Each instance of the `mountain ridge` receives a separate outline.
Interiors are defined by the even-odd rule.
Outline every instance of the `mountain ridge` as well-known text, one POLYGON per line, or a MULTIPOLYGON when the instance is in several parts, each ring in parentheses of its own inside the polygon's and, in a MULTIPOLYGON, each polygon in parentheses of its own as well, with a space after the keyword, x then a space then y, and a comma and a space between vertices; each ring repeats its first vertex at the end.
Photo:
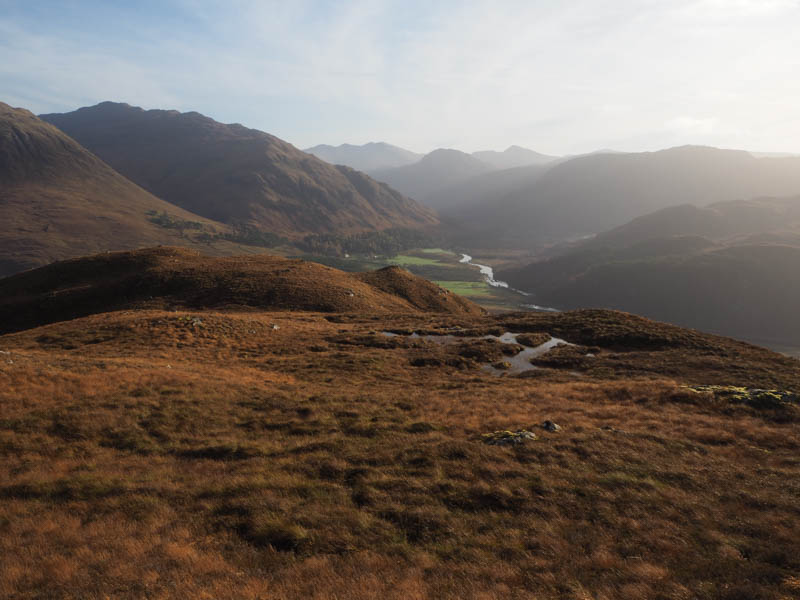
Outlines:
POLYGON ((463 230, 460 236, 487 246, 492 239, 502 239, 506 244, 521 247, 534 247, 601 232, 623 224, 634 218, 679 202, 700 205, 712 202, 766 196, 787 196, 800 193, 800 158, 755 158, 745 151, 727 150, 701 146, 683 146, 645 153, 595 154, 576 157, 554 165, 530 184, 490 203, 473 205, 469 210, 450 213, 443 211, 442 218, 454 228, 463 230))
POLYGON ((146 110, 121 103, 106 102, 67 113, 41 115, 43 119, 57 126, 130 179, 164 200, 201 215, 228 224, 243 224, 295 239, 311 233, 351 233, 400 227, 422 228, 437 224, 434 213, 363 174, 346 167, 334 167, 270 134, 236 124, 222 124, 199 113, 162 110, 146 110))
POLYGON ((421 159, 425 155, 417 153, 383 142, 369 142, 362 145, 355 145, 346 143, 335 146, 323 144, 302 150, 332 164, 342 164, 367 173, 378 170, 403 166, 413 163, 421 159))
POLYGON ((490 171, 492 167, 469 154, 453 149, 440 148, 427 154, 417 162, 401 167, 372 172, 375 178, 386 183, 412 198, 424 203, 427 196, 434 191, 476 175, 490 171))
POLYGON ((498 169, 508 169, 512 168, 536 165, 543 165, 559 159, 561 157, 544 154, 527 148, 516 145, 511 145, 502 152, 492 151, 477 151, 472 153, 472 156, 498 169))
POLYGON ((44 122, 29 111, 0 103, 0 251, 0 277, 55 261, 101 251, 133 249, 142 245, 177 244, 204 248, 211 253, 246 252, 245 248, 221 239, 200 240, 201 234, 213 235, 230 233, 228 227, 183 210, 152 195, 115 171, 108 165, 55 127, 44 122), (160 215, 167 223, 158 224, 152 215, 160 215), (184 232, 182 224, 189 226, 184 232))

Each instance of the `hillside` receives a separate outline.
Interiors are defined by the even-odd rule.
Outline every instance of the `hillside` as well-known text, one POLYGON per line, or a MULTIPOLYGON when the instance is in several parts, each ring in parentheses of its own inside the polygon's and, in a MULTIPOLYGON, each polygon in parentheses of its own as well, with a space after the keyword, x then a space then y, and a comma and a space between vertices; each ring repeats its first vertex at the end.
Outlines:
MULTIPOLYGON (((549 165, 543 164, 488 171, 455 182, 430 192, 425 198, 425 204, 440 212, 443 224, 446 225, 452 221, 460 223, 462 211, 483 210, 488 206, 501 202, 507 197, 524 189, 528 189, 536 183, 548 169, 549 165)), ((457 238, 459 233, 456 226, 451 233, 457 238)))
POLYGON ((122 176, 56 128, 44 122, 26 110, 0 103, 0 277, 54 261, 101 251, 131 249, 147 245, 168 244, 200 247, 213 254, 247 251, 242 247, 217 239, 210 243, 201 239, 201 235, 225 234, 229 228, 185 211, 150 194, 122 176), (160 226, 153 215, 165 217, 160 226))
POLYGON ((492 170, 491 166, 466 153, 450 149, 438 149, 426 155, 417 162, 403 167, 373 171, 372 177, 389 185, 410 197, 424 203, 427 197, 439 189, 458 183, 485 172, 492 170))
POLYGON ((800 196, 786 198, 760 198, 719 202, 702 207, 687 205, 669 207, 635 219, 624 225, 607 232, 600 233, 592 240, 585 243, 594 247, 608 246, 619 247, 650 239, 674 236, 699 236, 714 240, 722 240, 768 233, 800 232, 800 196))
POLYGON ((42 115, 43 119, 57 126, 125 176, 160 198, 205 217, 229 224, 245 224, 290 238, 312 233, 330 233, 343 234, 400 227, 417 228, 435 224, 437 220, 432 212, 393 190, 348 167, 331 165, 299 150, 274 136, 236 124, 225 125, 195 112, 184 113, 162 110, 144 110, 124 104, 106 102, 69 113, 42 115))
MULTIPOLYGON (((462 312, 374 314, 301 312, 261 307, 266 287, 234 288, 246 307, 130 308, 62 321, 0 337, 0 596, 11 598, 284 598, 487 599, 637 598, 778 599, 797 595, 800 564, 800 522, 797 518, 800 363, 754 346, 610 311, 488 316, 462 312), (509 360, 523 348, 481 336, 526 332, 515 340, 533 345, 554 335, 576 346, 557 345, 521 375, 498 376, 491 366, 509 360)), ((19 290, 31 288, 30 307, 47 308, 45 298, 79 293, 62 287, 84 281, 100 287, 96 258, 51 267, 65 272, 64 284, 17 279, 19 290)), ((145 273, 163 272, 174 259, 194 285, 230 271, 186 252, 166 250, 145 273)), ((305 286, 327 271, 285 260, 269 278, 290 277, 305 286)), ((390 271, 370 275, 382 289, 398 286, 390 271)), ((378 299, 375 289, 353 277, 346 285, 378 299)), ((108 259, 119 268, 119 258, 137 262, 143 252, 108 259)))
POLYGON ((443 213, 461 238, 483 247, 503 244, 513 247, 531 247, 604 231, 656 210, 679 204, 705 205, 709 203, 765 196, 788 196, 800 193, 800 158, 756 158, 746 152, 687 146, 654 152, 621 154, 595 154, 578 157, 553 166, 542 177, 496 201, 478 204, 470 209, 443 213))
POLYGON ((800 198, 766 199, 717 203, 701 208, 686 205, 661 210, 574 246, 564 254, 497 275, 516 287, 534 292, 537 302, 564 308, 602 307, 619 309, 682 325, 779 346, 800 347, 800 322, 796 310, 800 297, 800 198))
POLYGON ((357 170, 367 172, 404 166, 416 162, 424 156, 384 142, 372 142, 362 145, 342 144, 338 146, 332 146, 323 144, 302 150, 331 164, 338 165, 345 165, 357 170))
POLYGON ((315 263, 266 255, 211 258, 196 251, 180 248, 160 247, 127 252, 109 253, 56 263, 0 280, 0 332, 7 332, 107 311, 137 308, 206 308, 235 306, 274 310, 374 313, 445 312, 456 314, 482 314, 480 307, 395 266, 365 274, 350 274, 315 263))

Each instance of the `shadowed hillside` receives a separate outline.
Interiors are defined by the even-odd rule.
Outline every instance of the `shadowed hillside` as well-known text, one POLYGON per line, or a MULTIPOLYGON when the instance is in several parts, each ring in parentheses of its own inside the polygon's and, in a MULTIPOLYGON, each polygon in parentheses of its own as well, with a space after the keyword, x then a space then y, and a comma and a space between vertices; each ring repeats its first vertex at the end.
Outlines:
POLYGON ((716 203, 702 209, 686 205, 661 210, 579 244, 559 256, 497 275, 516 287, 534 292, 538 302, 563 308, 594 307, 616 308, 691 327, 774 345, 800 347, 800 278, 800 198, 768 199, 716 203))
POLYGON ((124 175, 159 197, 193 212, 224 223, 252 225, 266 231, 293 238, 312 233, 346 233, 402 227, 423 227, 437 223, 434 213, 393 190, 348 167, 330 165, 269 134, 236 124, 225 125, 195 112, 185 113, 161 110, 144 110, 124 104, 107 102, 68 113, 43 115, 44 119, 60 128, 124 175))
POLYGON ((716 241, 752 236, 767 233, 800 233, 800 196, 788 198, 760 198, 749 200, 737 200, 714 203, 704 207, 689 205, 672 206, 643 216, 610 231, 601 233, 585 243, 585 247, 619 247, 655 238, 663 238, 673 236, 699 236, 716 241))
POLYGON ((391 267, 369 274, 350 274, 314 263, 266 255, 211 258, 189 249, 162 247, 127 252, 104 254, 52 264, 35 270, 0 280, 0 331, 8 332, 56 321, 120 309, 189 307, 200 308, 235 306, 275 310, 372 313, 445 312, 456 314, 482 314, 483 310, 476 305, 425 280, 396 267, 391 267))
POLYGON ((169 244, 202 247, 209 253, 243 252, 241 247, 219 240, 210 245, 199 239, 199 234, 223 234, 229 231, 227 227, 187 212, 153 196, 116 172, 65 134, 27 111, 0 103, 0 277, 54 261, 100 251, 131 249, 146 245, 169 244), (162 225, 152 221, 154 213, 162 216, 162 225), (181 230, 181 223, 191 226, 187 232, 181 230))

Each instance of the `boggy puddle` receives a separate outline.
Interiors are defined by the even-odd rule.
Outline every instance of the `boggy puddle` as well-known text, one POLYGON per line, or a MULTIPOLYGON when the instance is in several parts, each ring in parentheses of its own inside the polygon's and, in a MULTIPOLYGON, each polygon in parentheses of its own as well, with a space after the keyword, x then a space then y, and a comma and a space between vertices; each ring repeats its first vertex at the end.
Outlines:
POLYGON ((524 348, 513 356, 505 358, 503 362, 509 363, 510 367, 506 368, 497 368, 492 363, 487 363, 481 366, 481 370, 497 376, 508 375, 514 375, 540 368, 530 363, 530 361, 545 354, 558 345, 574 345, 560 338, 552 337, 544 343, 531 347, 519 341, 518 337, 530 334, 507 332, 499 336, 494 335, 474 336, 440 335, 421 335, 415 332, 407 335, 386 331, 381 334, 388 337, 407 337, 411 339, 419 339, 445 346, 460 343, 478 340, 494 340, 506 344, 516 344, 524 348))

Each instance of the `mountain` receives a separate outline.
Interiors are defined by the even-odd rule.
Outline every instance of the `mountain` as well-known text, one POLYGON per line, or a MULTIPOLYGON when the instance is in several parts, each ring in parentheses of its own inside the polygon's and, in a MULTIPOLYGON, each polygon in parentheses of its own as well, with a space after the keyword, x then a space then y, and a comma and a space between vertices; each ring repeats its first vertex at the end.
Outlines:
POLYGON ((229 224, 244 224, 294 239, 310 233, 330 233, 343 234, 399 227, 415 228, 433 225, 438 221, 432 212, 393 190, 348 167, 331 165, 299 150, 272 135, 237 124, 222 124, 195 112, 184 113, 164 110, 145 110, 125 104, 106 102, 69 113, 42 115, 43 119, 55 125, 127 177, 160 198, 205 217, 229 224))
POLYGON ((518 146, 512 145, 503 152, 491 151, 483 151, 473 152, 472 156, 483 162, 492 166, 497 169, 508 169, 532 165, 543 165, 558 159, 559 157, 542 154, 532 150, 518 146))
POLYGON ((0 277, 54 261, 100 251, 130 249, 145 245, 168 244, 201 247, 212 253, 228 253, 240 247, 220 239, 209 239, 230 232, 228 227, 192 214, 153 196, 121 175, 55 127, 44 122, 28 111, 0 103, 0 277))
POLYGON ((314 155, 327 162, 336 165, 345 165, 360 171, 369 172, 384 169, 400 167, 416 162, 424 156, 383 142, 372 142, 361 145, 342 144, 338 146, 320 145, 305 149, 304 152, 314 155))
POLYGON ((615 308, 690 327, 737 337, 775 346, 800 348, 800 321, 796 309, 800 301, 800 197, 779 199, 772 198, 716 203, 703 208, 686 205, 663 209, 576 245, 564 254, 517 269, 509 270, 496 275, 515 287, 535 293, 535 303, 565 308, 592 307, 615 308))
POLYGON ((624 225, 607 232, 600 233, 593 239, 583 245, 597 248, 605 246, 620 247, 650 239, 677 236, 699 236, 713 240, 724 240, 738 237, 781 232, 800 232, 800 197, 784 198, 758 198, 750 200, 737 200, 715 203, 702 207, 687 204, 670 207, 639 217, 624 225))
POLYGON ((451 149, 438 149, 426 155, 417 162, 406 166, 389 169, 385 169, 371 172, 374 178, 387 184, 416 200, 424 203, 426 198, 434 192, 438 190, 465 180, 471 177, 492 170, 491 166, 466 153, 451 149))
POLYGON ((551 167, 542 177, 498 200, 475 205, 472 209, 451 214, 443 212, 442 218, 451 222, 452 229, 459 231, 461 239, 486 247, 499 243, 521 247, 532 247, 596 233, 621 225, 634 218, 679 203, 702 205, 712 202, 766 196, 787 196, 800 193, 800 158, 755 158, 747 152, 688 146, 654 152, 618 154, 596 154, 578 157, 551 167))
POLYGON ((438 211, 442 216, 443 223, 454 215, 457 219, 464 209, 482 210, 486 207, 497 204, 510 195, 529 188, 550 168, 549 164, 543 164, 488 171, 462 179, 438 189, 433 190, 424 197, 424 204, 438 211))

